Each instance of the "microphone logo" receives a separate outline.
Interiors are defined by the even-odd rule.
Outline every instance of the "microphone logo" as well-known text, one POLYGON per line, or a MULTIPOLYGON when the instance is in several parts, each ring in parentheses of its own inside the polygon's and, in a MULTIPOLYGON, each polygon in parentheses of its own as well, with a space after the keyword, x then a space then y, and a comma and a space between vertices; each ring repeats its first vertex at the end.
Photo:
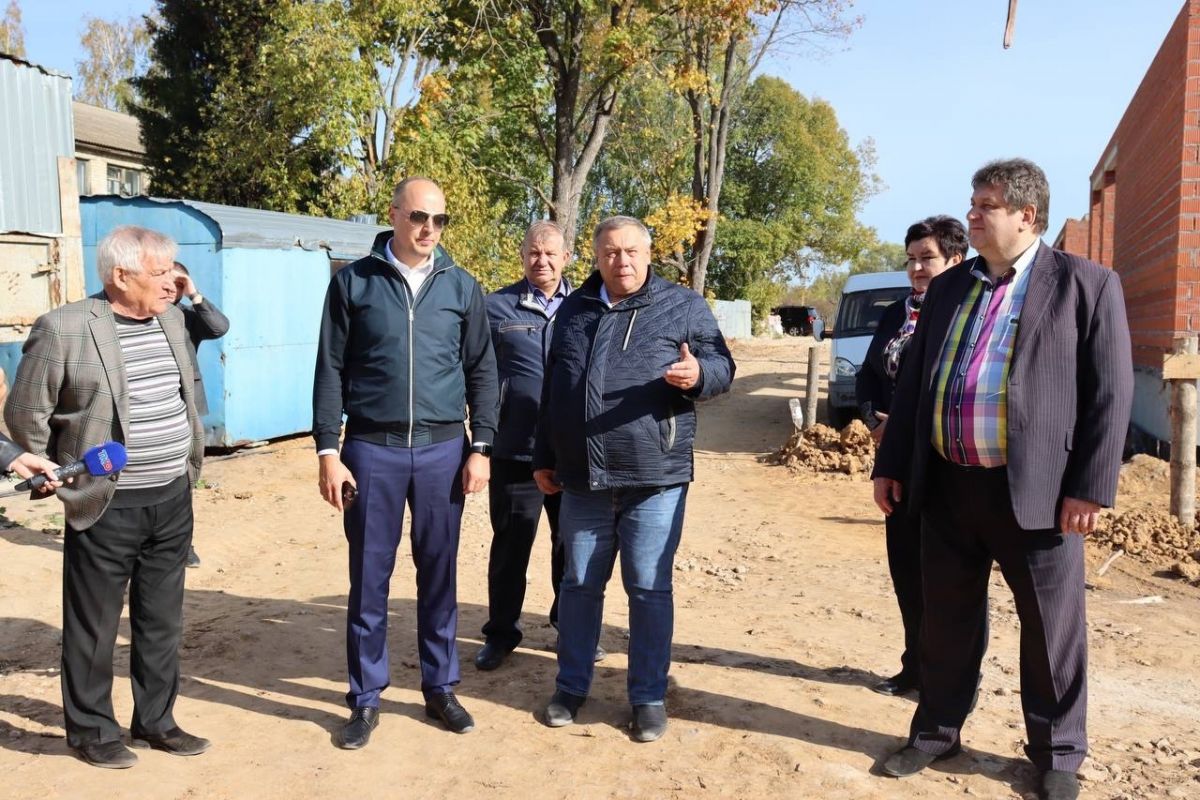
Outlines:
POLYGON ((105 473, 111 472, 113 469, 113 464, 107 452, 105 449, 101 449, 99 454, 100 463, 105 473))

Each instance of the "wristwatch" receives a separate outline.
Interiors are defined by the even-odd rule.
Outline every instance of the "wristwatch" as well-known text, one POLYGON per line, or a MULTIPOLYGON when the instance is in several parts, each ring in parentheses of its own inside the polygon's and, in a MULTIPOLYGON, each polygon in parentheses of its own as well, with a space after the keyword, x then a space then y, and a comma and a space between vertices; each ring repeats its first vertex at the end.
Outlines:
POLYGON ((485 457, 490 458, 493 451, 492 445, 488 443, 478 442, 471 445, 470 449, 472 453, 483 455, 485 457))
POLYGON ((201 293, 198 292, 190 296, 190 300, 193 305, 197 305, 203 302, 204 298, 201 293))

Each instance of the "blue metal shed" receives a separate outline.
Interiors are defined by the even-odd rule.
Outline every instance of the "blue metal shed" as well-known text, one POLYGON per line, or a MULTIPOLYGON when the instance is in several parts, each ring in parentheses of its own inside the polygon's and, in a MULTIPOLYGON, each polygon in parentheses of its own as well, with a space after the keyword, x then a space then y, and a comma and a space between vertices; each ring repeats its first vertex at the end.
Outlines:
POLYGON ((335 262, 348 262, 367 255, 375 236, 385 227, 191 201, 137 197, 95 196, 80 198, 86 287, 89 295, 101 290, 95 264, 96 245, 114 227, 125 224, 140 225, 171 236, 179 245, 178 260, 188 268, 199 290, 225 313, 231 324, 229 333, 221 339, 204 343, 197 352, 210 411, 204 419, 208 445, 227 447, 311 430, 312 384, 322 303, 335 262))

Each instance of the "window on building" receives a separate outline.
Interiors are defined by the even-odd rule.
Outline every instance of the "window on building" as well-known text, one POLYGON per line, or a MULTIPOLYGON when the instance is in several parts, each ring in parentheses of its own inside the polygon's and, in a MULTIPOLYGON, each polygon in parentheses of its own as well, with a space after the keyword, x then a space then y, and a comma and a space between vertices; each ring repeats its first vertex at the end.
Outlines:
POLYGON ((90 188, 88 180, 88 167, 89 161, 86 159, 77 159, 77 190, 80 195, 85 195, 90 194, 90 188))
POLYGON ((142 180, 142 173, 135 169, 126 168, 110 164, 107 168, 107 190, 109 194, 118 194, 124 196, 133 196, 141 194, 142 180))

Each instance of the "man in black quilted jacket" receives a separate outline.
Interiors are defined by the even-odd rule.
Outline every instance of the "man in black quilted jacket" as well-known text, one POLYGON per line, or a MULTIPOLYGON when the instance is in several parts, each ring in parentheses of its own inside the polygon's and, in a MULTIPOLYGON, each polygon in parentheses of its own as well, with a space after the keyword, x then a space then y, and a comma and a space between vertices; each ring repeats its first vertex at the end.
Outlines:
POLYGON ((557 687, 543 719, 551 728, 571 724, 589 692, 599 637, 605 587, 618 554, 629 607, 628 689, 634 741, 648 742, 661 738, 667 727, 665 699, 673 628, 672 563, 680 538, 688 487, 693 478, 694 402, 728 391, 736 367, 706 300, 692 290, 662 279, 649 271, 651 234, 639 220, 619 215, 602 221, 594 231, 593 248, 598 269, 560 307, 546 365, 534 456, 534 477, 543 493, 564 492, 559 520, 566 565, 560 591, 557 687))

